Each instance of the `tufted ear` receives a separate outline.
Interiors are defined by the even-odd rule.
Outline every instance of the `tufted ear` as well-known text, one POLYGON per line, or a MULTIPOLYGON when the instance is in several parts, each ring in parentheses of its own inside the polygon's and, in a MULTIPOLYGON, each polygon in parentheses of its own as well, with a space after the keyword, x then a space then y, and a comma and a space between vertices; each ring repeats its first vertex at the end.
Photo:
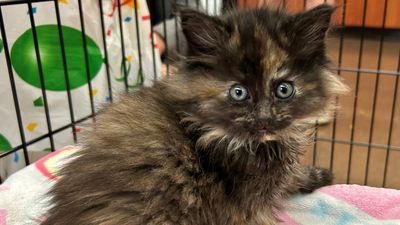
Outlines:
POLYGON ((302 56, 309 56, 316 53, 321 53, 325 48, 325 37, 328 30, 330 26, 330 19, 335 8, 326 4, 323 4, 312 9, 308 11, 297 14, 293 16, 289 19, 288 23, 286 23, 284 28, 287 36, 288 46, 290 50, 297 55, 302 56))
POLYGON ((186 37, 188 43, 189 55, 202 56, 200 55, 210 56, 215 55, 219 47, 223 41, 227 33, 224 29, 222 21, 216 17, 212 17, 197 11, 189 9, 184 9, 180 11, 182 27, 183 32, 186 37))

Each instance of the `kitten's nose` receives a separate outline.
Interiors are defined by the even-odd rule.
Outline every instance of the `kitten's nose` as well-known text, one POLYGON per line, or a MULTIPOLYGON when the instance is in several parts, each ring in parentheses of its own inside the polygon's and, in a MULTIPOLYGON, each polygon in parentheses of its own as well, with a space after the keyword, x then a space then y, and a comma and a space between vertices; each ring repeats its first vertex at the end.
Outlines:
POLYGON ((270 118, 271 116, 271 107, 269 102, 265 101, 261 102, 258 106, 258 110, 257 108, 258 113, 258 117, 262 120, 266 120, 270 118))
POLYGON ((262 120, 268 120, 266 119, 270 118, 271 115, 269 109, 260 109, 258 115, 258 117, 262 120))

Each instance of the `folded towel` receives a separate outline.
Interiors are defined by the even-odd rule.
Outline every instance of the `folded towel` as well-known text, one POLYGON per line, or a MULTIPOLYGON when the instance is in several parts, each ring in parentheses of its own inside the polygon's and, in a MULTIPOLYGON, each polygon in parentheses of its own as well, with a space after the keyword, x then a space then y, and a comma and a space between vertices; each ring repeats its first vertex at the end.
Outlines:
MULTIPOLYGON (((283 210, 277 213, 283 224, 296 225, 400 225, 400 191, 391 189, 376 188, 356 185, 334 185, 322 188, 310 194, 304 195, 296 195, 288 200, 283 202, 283 210)), ((71 155, 80 149, 77 147, 67 147, 50 154, 22 170, 14 174, 0 186, 0 225, 14 225, 37 224, 42 220, 48 206, 48 198, 45 194, 58 179, 56 175, 60 168, 71 160, 71 155)))

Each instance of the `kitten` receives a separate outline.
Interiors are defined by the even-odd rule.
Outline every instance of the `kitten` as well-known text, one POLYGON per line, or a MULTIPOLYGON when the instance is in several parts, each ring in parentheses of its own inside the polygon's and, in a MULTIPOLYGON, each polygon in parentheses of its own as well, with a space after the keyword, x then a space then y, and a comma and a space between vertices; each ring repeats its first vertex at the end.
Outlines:
POLYGON ((190 51, 174 76, 126 96, 120 101, 101 111, 77 158, 62 170, 62 177, 52 190, 52 206, 43 225, 92 225, 96 224, 129 225, 243 225, 270 225, 278 223, 274 213, 282 199, 295 192, 309 192, 332 182, 332 174, 327 170, 301 166, 298 160, 303 148, 309 142, 313 130, 309 120, 334 107, 334 97, 345 92, 346 88, 339 78, 328 69, 329 61, 325 55, 325 38, 333 8, 327 5, 322 5, 306 12, 292 15, 266 9, 241 10, 231 11, 220 17, 213 17, 188 9, 181 12, 183 30, 187 38, 190 51))

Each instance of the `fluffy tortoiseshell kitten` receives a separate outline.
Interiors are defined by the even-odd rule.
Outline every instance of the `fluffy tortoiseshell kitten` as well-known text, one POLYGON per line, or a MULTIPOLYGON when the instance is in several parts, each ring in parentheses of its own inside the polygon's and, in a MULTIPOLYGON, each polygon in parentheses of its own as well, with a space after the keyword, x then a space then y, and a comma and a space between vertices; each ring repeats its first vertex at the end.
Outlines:
POLYGON ((263 225, 278 223, 273 213, 282 199, 295 192, 310 192, 317 188, 332 183, 332 174, 326 170, 300 166, 299 159, 302 149, 309 141, 313 130, 311 120, 324 112, 333 108, 335 98, 346 89, 338 77, 329 70, 329 62, 325 54, 325 36, 333 9, 327 5, 321 5, 309 11, 293 15, 266 9, 233 10, 220 17, 213 17, 187 9, 181 12, 183 30, 187 38, 190 51, 174 75, 149 87, 127 95, 120 101, 101 111, 92 129, 87 135, 83 149, 72 162, 62 170, 62 177, 52 190, 52 206, 43 225, 263 225))

